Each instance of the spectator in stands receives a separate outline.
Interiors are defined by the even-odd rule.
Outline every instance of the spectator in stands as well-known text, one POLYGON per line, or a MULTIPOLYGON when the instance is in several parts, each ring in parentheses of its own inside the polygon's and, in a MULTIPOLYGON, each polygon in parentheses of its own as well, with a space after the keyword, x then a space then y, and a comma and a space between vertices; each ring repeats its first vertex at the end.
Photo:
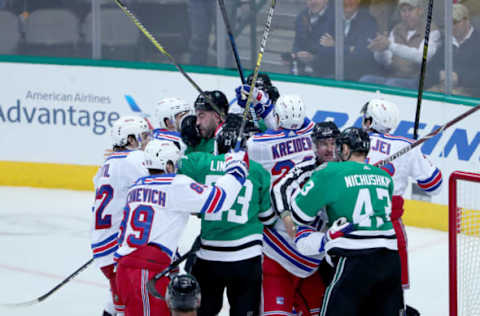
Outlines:
MULTIPOLYGON (((334 4, 329 4, 329 0, 306 0, 307 7, 298 14, 295 23, 295 37, 293 47, 293 51, 291 55, 292 61, 292 73, 303 75, 313 73, 313 61, 316 55, 323 55, 328 48, 324 47, 320 45, 320 37, 324 34, 334 34, 334 4), (297 67, 298 71, 294 68, 297 67)), ((321 76, 321 73, 316 74, 321 76)))
MULTIPOLYGON (((453 37, 452 41, 453 47, 453 61, 452 84, 454 93, 463 95, 480 97, 480 89, 478 83, 478 75, 477 70, 480 69, 480 60, 477 55, 480 48, 480 34, 470 22, 470 17, 468 8, 464 5, 456 2, 453 6, 453 30, 452 28, 453 37)), ((444 51, 440 49, 440 53, 436 55, 432 61, 432 67, 435 71, 437 84, 430 89, 431 91, 444 92, 446 73, 444 67, 444 62, 445 58, 444 51)))
MULTIPOLYGON (((216 0, 189 0, 188 7, 191 29, 191 36, 189 48, 190 58, 190 63, 197 65, 208 65, 208 51, 210 46, 209 41, 212 26, 216 24, 217 17, 216 13, 217 11, 216 0)), ((225 4, 229 18, 230 25, 234 30, 236 18, 236 7, 238 4, 239 0, 226 0, 225 4)), ((229 61, 232 57, 230 47, 226 47, 229 61)), ((227 42, 226 45, 230 45, 227 42)))
MULTIPOLYGON (((377 25, 375 19, 369 14, 368 9, 360 7, 360 0, 344 0, 344 60, 345 80, 358 80, 360 76, 371 71, 376 65, 374 61, 372 53, 368 50, 368 39, 373 39, 377 33, 377 25)), ((323 76, 325 74, 333 76, 334 72, 335 56, 335 42, 334 33, 327 32, 320 36, 319 44, 321 48, 326 48, 315 56, 314 66, 315 74, 323 76)))
POLYGON ((391 29, 393 27, 392 22, 392 17, 395 11, 397 0, 371 0, 370 3, 369 10, 370 14, 374 17, 377 22, 379 31, 381 33, 388 33, 391 29))
MULTIPOLYGON (((418 76, 423 55, 423 48, 425 29, 425 21, 424 17, 425 9, 425 4, 424 0, 400 0, 398 5, 400 12, 401 21, 393 28, 388 37, 382 34, 377 35, 371 42, 368 47, 374 54, 375 59, 380 65, 384 66, 388 77, 371 74, 363 76, 359 81, 412 89, 418 88, 418 76)), ((432 22, 429 43, 427 61, 431 59, 436 53, 438 48, 441 43, 441 36, 440 32, 434 23, 432 22)))

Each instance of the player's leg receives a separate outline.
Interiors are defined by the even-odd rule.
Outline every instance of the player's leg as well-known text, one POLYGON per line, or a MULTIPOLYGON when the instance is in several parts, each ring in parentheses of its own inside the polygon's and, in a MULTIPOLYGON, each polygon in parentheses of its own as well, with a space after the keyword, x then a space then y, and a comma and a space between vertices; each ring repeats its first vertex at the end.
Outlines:
POLYGON ((402 285, 404 289, 408 289, 409 287, 408 253, 407 251, 408 243, 406 232, 403 222, 401 218, 404 212, 404 201, 402 197, 395 194, 392 198, 392 209, 391 218, 392 222, 397 238, 398 249, 400 257, 401 262, 402 276, 402 285))
POLYGON ((111 294, 110 293, 109 298, 105 305, 103 313, 103 316, 114 316, 116 313, 116 311, 113 303, 111 294))
POLYGON ((378 260, 376 277, 377 279, 377 285, 370 290, 371 295, 369 304, 365 307, 363 315, 399 315, 404 308, 403 290, 401 284, 401 271, 400 258, 397 251, 383 250, 376 255, 378 260))
MULTIPOLYGON (((160 315, 169 315, 169 310, 164 300, 158 299, 150 295, 147 289, 147 282, 157 273, 163 271, 163 269, 158 269, 150 271, 146 269, 134 268, 119 264, 117 270, 117 283, 119 290, 120 297, 125 302, 125 316, 137 316, 160 315)), ((157 290, 164 296, 170 279, 167 276, 157 281, 156 286, 157 290)))
POLYGON ((298 279, 298 278, 287 271, 279 264, 267 256, 263 256, 263 283, 264 315, 289 315, 292 311, 294 297, 295 285, 298 279))
POLYGON ((114 310, 113 312, 106 310, 110 307, 106 305, 105 311, 108 312, 113 315, 116 313, 120 313, 124 312, 124 308, 125 308, 124 304, 121 300, 119 294, 118 296, 118 291, 116 283, 116 274, 114 271, 114 265, 112 264, 101 268, 102 273, 104 274, 109 281, 111 294, 114 310))
POLYGON ((256 257, 231 263, 225 263, 226 268, 228 269, 229 273, 226 277, 227 281, 227 295, 230 306, 230 316, 259 315, 261 298, 262 282, 262 269, 261 256, 256 257))
POLYGON ((320 313, 321 305, 325 291, 325 285, 320 273, 317 272, 304 279, 300 279, 297 287, 295 293, 294 303, 295 309, 298 314, 302 313, 302 315, 309 316, 318 316, 320 313))
POLYGON ((363 256, 341 257, 335 260, 335 273, 331 282, 325 292, 320 314, 322 316, 359 316, 359 309, 366 297, 366 293, 368 293, 371 287, 371 281, 369 275, 376 271, 369 271, 368 263, 362 260, 369 255, 361 255, 363 256))
POLYGON ((200 316, 204 316, 217 315, 220 311, 223 304, 223 294, 225 286, 224 273, 221 262, 209 261, 198 258, 192 268, 192 273, 199 283, 201 290, 201 305, 197 313, 200 316))
POLYGON ((409 288, 409 279, 408 256, 408 248, 407 237, 404 225, 402 220, 403 219, 399 218, 392 221, 393 226, 396 233, 397 238, 398 250, 400 258, 401 264, 401 272, 402 286, 405 290, 409 288))

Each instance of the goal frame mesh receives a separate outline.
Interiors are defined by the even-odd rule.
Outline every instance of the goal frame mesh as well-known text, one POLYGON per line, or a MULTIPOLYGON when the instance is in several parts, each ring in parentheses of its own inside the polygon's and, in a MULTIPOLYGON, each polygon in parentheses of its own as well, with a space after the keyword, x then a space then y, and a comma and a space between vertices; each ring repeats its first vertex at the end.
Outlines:
POLYGON ((457 216, 459 207, 458 204, 458 194, 457 190, 459 181, 465 181, 469 182, 480 183, 480 174, 460 171, 454 171, 449 178, 449 217, 448 221, 449 233, 449 304, 450 316, 460 316, 458 309, 459 300, 458 295, 458 273, 457 248, 458 244, 457 242, 458 220, 457 216))

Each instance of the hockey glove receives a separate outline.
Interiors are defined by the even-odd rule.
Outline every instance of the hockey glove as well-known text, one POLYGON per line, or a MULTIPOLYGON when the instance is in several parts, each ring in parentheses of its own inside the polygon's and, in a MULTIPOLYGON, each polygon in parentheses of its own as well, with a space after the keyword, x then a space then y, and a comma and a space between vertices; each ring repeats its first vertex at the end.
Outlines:
POLYGON ((196 124, 196 116, 194 115, 189 115, 182 119, 181 128, 181 138, 186 145, 192 147, 193 147, 197 146, 200 142, 202 137, 201 136, 196 124))
POLYGON ((321 252, 325 251, 325 245, 330 241, 337 238, 342 237, 354 230, 354 226, 352 223, 348 222, 346 218, 345 217, 341 217, 336 220, 327 231, 322 239, 319 251, 321 252))
POLYGON ((237 152, 227 153, 225 156, 225 172, 234 176, 241 185, 243 185, 248 175, 249 161, 247 152, 242 151, 237 152))
MULTIPOLYGON (((273 107, 273 102, 269 98, 268 94, 261 90, 254 88, 253 92, 253 96, 252 105, 254 108, 256 115, 263 119, 272 111, 273 107)), ((236 93, 237 103, 243 108, 245 108, 248 97, 250 90, 250 86, 245 84, 245 85, 237 87, 235 91, 236 93)))

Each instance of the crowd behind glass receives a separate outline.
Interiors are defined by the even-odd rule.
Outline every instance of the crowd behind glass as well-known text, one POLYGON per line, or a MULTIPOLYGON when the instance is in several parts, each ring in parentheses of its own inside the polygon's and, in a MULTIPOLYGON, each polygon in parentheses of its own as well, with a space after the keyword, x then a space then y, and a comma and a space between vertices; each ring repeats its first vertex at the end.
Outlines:
MULTIPOLYGON (((428 0, 345 0, 341 1, 327 0, 282 0, 277 3, 272 28, 262 65, 263 71, 376 84, 417 90, 423 51, 428 0), (343 49, 343 57, 337 53, 343 49)), ((106 59, 164 63, 168 62, 121 11, 112 0, 0 0, 0 54, 106 59)), ((180 63, 228 68, 235 68, 230 46, 216 0, 122 0, 159 41, 180 63)), ((480 61, 474 54, 479 51, 480 0, 435 0, 428 48, 425 90, 465 96, 480 97, 479 75, 480 61)), ((270 0, 227 0, 226 4, 243 67, 253 69, 270 0)))

